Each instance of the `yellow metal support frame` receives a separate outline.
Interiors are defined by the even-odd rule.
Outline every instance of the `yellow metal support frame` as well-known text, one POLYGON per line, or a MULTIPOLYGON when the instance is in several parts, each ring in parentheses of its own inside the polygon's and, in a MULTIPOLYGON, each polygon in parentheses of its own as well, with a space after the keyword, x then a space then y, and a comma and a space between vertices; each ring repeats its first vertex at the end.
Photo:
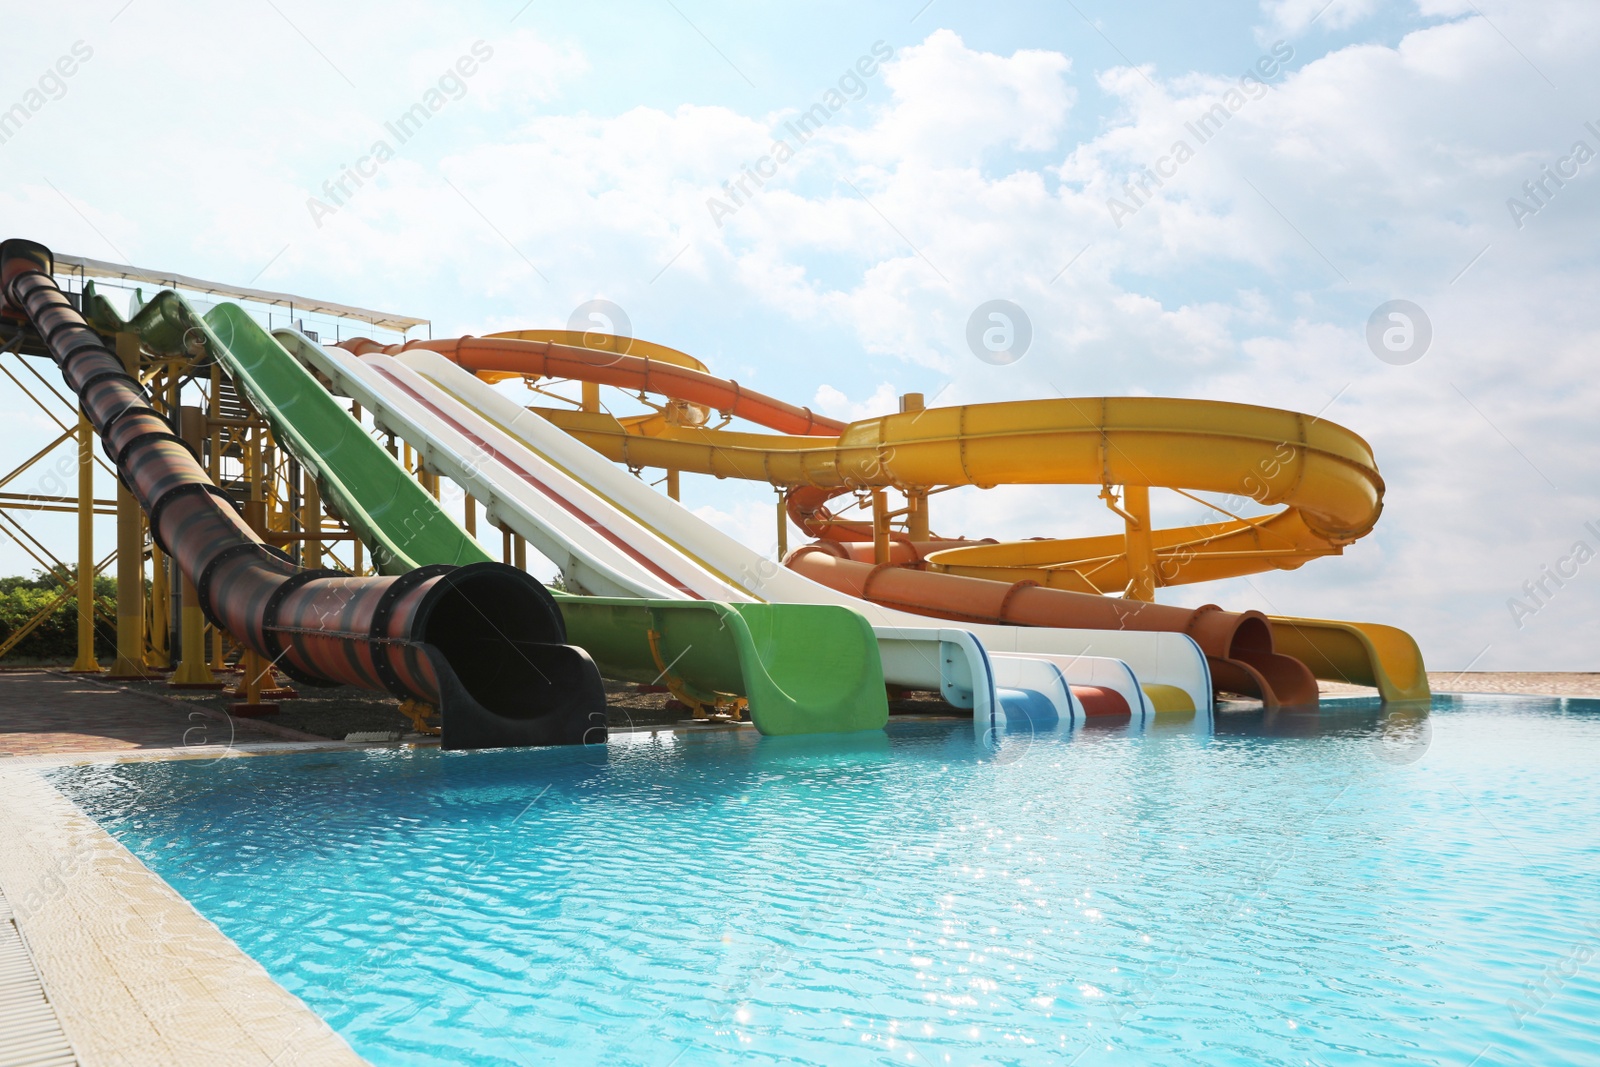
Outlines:
MULTIPOLYGON (((54 599, 0 642, 0 660, 66 604, 75 600, 78 608, 73 672, 104 672, 95 650, 97 618, 116 625, 116 652, 111 677, 145 680, 171 666, 170 684, 176 687, 221 688, 214 672, 238 669, 238 692, 252 704, 280 689, 270 664, 246 651, 205 620, 195 589, 159 547, 147 545, 148 521, 134 496, 119 483, 115 501, 94 498, 94 467, 116 474, 97 450, 96 434, 75 399, 66 395, 19 353, 20 338, 0 354, 18 354, 20 368, 0 364, 2 373, 55 423, 60 432, 14 469, 0 475, 0 537, 9 537, 61 587, 54 599), (71 513, 77 516, 75 561, 71 566, 18 520, 17 511, 71 513), (4 488, 71 440, 77 447, 73 459, 61 458, 32 492, 5 492, 4 488), (95 516, 116 516, 116 548, 97 563, 95 559, 95 516), (95 579, 115 560, 117 589, 115 608, 95 595, 95 579), (74 492, 67 491, 69 462, 79 471, 74 492), (68 410, 64 416, 51 399, 68 410)), ((245 502, 246 519, 272 545, 298 545, 304 567, 342 567, 340 542, 351 541, 352 574, 366 571, 365 547, 349 528, 325 514, 319 486, 308 473, 298 485, 289 485, 294 466, 244 394, 235 392, 217 361, 198 367, 190 359, 206 357, 202 347, 185 354, 147 353, 137 333, 124 331, 108 339, 126 370, 147 389, 153 408, 170 419, 175 431, 203 458, 211 480, 245 502), (203 407, 183 407, 184 392, 192 380, 203 397, 203 407)), ((426 470, 414 450, 407 448, 406 462, 437 499, 441 489, 439 476, 426 470)), ((508 537, 508 556, 525 560, 525 546, 518 537, 513 550, 508 537)), ((468 526, 476 527, 476 502, 468 499, 468 526)), ((360 406, 352 405, 352 416, 361 420, 360 406)))
POLYGON ((95 513, 93 483, 94 459, 93 451, 95 434, 86 413, 80 407, 77 432, 78 454, 78 543, 76 592, 77 598, 77 655, 71 671, 78 673, 98 673, 104 671, 95 654, 94 614, 95 610, 94 582, 95 568, 93 537, 93 522, 95 513))

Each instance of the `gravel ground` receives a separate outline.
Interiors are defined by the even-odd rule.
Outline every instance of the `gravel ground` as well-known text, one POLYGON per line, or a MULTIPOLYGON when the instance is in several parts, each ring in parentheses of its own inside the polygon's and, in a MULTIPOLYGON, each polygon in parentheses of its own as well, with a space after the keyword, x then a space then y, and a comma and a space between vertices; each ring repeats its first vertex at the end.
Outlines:
MULTIPOLYGON (((415 732, 411 721, 399 712, 397 700, 371 691, 347 686, 324 688, 296 686, 296 697, 277 699, 278 713, 251 721, 319 737, 340 740, 355 732, 396 732, 405 735, 415 732)), ((675 722, 688 716, 686 712, 667 709, 668 694, 637 693, 631 684, 607 682, 608 720, 611 726, 652 725, 675 722)), ((219 713, 228 713, 241 698, 226 690, 172 690, 160 679, 143 682, 122 682, 117 684, 134 692, 141 692, 189 705, 198 705, 219 713)))
MULTIPOLYGON (((279 713, 252 721, 318 737, 341 740, 353 732, 414 732, 411 722, 398 711, 398 701, 370 691, 346 686, 327 688, 296 686, 296 697, 277 700, 279 713)), ((632 683, 606 681, 609 725, 617 728, 670 725, 693 718, 689 711, 663 691, 643 691, 632 683)), ((149 681, 116 683, 129 690, 225 713, 241 698, 226 690, 176 690, 168 688, 163 678, 149 681)), ((891 714, 964 715, 933 694, 907 694, 890 701, 891 714)))
MULTIPOLYGON (((279 713, 253 720, 268 726, 284 728, 313 736, 341 740, 351 732, 384 731, 414 732, 410 721, 398 712, 398 701, 379 694, 352 687, 319 688, 299 686, 296 698, 276 700, 279 713)), ((143 692, 187 705, 198 705, 219 713, 229 713, 232 705, 244 699, 226 690, 177 690, 169 688, 163 679, 141 682, 120 682, 115 684, 135 692, 143 692)))

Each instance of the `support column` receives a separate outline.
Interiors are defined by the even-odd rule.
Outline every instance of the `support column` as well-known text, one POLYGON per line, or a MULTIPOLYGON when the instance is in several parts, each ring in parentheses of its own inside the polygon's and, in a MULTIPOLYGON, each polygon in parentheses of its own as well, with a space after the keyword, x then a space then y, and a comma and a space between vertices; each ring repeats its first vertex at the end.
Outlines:
MULTIPOLYGON (((221 374, 220 365, 213 359, 210 370, 207 428, 209 435, 209 453, 207 457, 207 472, 213 484, 220 485, 221 469, 222 427, 221 422, 222 414, 220 402, 221 374)), ((209 650, 209 670, 218 671, 224 668, 223 647, 223 637, 220 628, 212 627, 210 631, 209 650)))
MULTIPOLYGON (((352 551, 352 571, 357 577, 363 574, 365 546, 358 536, 353 542, 352 551)), ((362 424, 362 409, 359 403, 352 402, 350 409, 351 416, 358 424, 362 424)))
MULTIPOLYGON (((183 655, 182 600, 183 574, 176 560, 168 556, 167 586, 169 591, 165 601, 168 624, 168 664, 174 668, 183 655)), ((181 422, 182 414, 181 400, 184 370, 189 364, 175 362, 169 364, 166 411, 174 432, 183 437, 181 422)))
POLYGON ((95 562, 93 542, 94 501, 93 470, 93 443, 95 435, 87 415, 80 406, 77 434, 79 471, 78 476, 77 653, 72 672, 99 672, 103 670, 96 657, 94 627, 95 599, 94 592, 95 562))
POLYGON ((912 488, 906 490, 907 504, 907 527, 908 537, 914 542, 925 542, 931 539, 928 505, 928 492, 926 488, 912 488))
POLYGON ((274 528, 274 520, 280 518, 286 529, 291 515, 286 512, 286 501, 273 499, 278 480, 279 464, 275 442, 269 427, 259 421, 253 433, 257 443, 256 452, 257 459, 254 478, 261 507, 262 531, 274 528), (275 510, 274 503, 279 504, 275 510))
POLYGON ((777 558, 780 563, 788 556, 788 530, 787 491, 779 489, 776 510, 777 532, 777 558))
MULTIPOLYGON (((181 634, 179 644, 181 658, 169 680, 169 687, 191 689, 220 689, 223 685, 215 680, 207 664, 206 623, 195 586, 180 570, 178 578, 180 589, 179 625, 181 634)), ((178 411, 178 433, 197 452, 201 452, 206 430, 205 415, 199 408, 179 406, 178 411)))
MULTIPOLYGON (((245 510, 246 521, 265 539, 271 520, 267 490, 267 479, 275 476, 276 464, 266 425, 258 421, 250 432, 245 458, 249 487, 249 497, 245 510)), ((242 674, 232 693, 245 699, 230 706, 230 712, 236 716, 253 717, 274 714, 279 710, 276 704, 262 702, 262 690, 277 687, 270 663, 253 649, 246 646, 240 660, 242 674)))
POLYGON ((194 584, 186 577, 181 579, 181 660, 168 681, 171 688, 190 688, 221 689, 224 684, 216 681, 207 664, 206 623, 194 584))
MULTIPOLYGON (((142 679, 147 675, 144 663, 144 620, 143 515, 137 499, 119 480, 117 494, 117 657, 110 676, 120 679, 142 679)), ((128 372, 137 378, 140 361, 140 347, 137 335, 123 331, 115 337, 116 352, 128 372)))
POLYGON ((1125 542, 1130 578, 1125 595, 1126 599, 1148 602, 1155 600, 1156 577, 1155 558, 1150 519, 1149 486, 1125 485, 1123 505, 1125 512, 1125 542))
MULTIPOLYGON (((169 561, 165 553, 152 539, 147 641, 146 666, 159 670, 170 669, 171 607, 169 561)), ((151 399, 159 414, 170 418, 172 412, 167 407, 168 382, 172 372, 170 366, 152 381, 150 388, 151 399)))
POLYGON ((598 383, 588 382, 581 382, 581 410, 588 412, 601 412, 600 398, 600 387, 598 383))
POLYGON ((872 489, 874 563, 881 565, 890 562, 890 525, 886 492, 883 488, 872 489))
POLYGON ((513 565, 519 570, 526 570, 526 540, 520 536, 514 536, 513 542, 514 554, 513 565))
POLYGON ((242 675, 232 694, 244 698, 230 706, 230 713, 238 717, 257 718, 277 714, 280 709, 276 702, 262 702, 264 688, 276 688, 276 682, 267 660, 254 650, 247 648, 241 658, 242 675))
MULTIPOLYGON (((924 542, 930 539, 930 523, 927 504, 928 493, 926 488, 909 487, 905 491, 907 502, 906 521, 908 538, 914 542, 924 542)), ((925 398, 923 393, 915 392, 900 395, 899 409, 903 413, 919 412, 925 410, 925 398)))
POLYGON ((152 545, 151 552, 150 586, 148 609, 148 646, 146 654, 147 667, 157 670, 165 670, 171 667, 169 644, 171 627, 170 608, 170 578, 168 568, 169 560, 159 547, 152 545))
POLYGON ((464 524, 465 530, 469 537, 476 538, 477 528, 477 511, 475 498, 470 494, 466 494, 464 500, 464 524))
POLYGON ((310 570, 323 567, 323 543, 320 537, 322 525, 322 509, 319 486, 310 471, 302 468, 303 474, 302 510, 301 523, 305 537, 302 550, 302 565, 310 570))
POLYGON ((292 535, 299 533, 300 537, 287 541, 286 550, 297 567, 305 567, 304 554, 304 501, 301 487, 303 482, 301 465, 286 449, 284 467, 285 495, 282 501, 283 519, 286 531, 292 535))
POLYGON ((265 457, 262 426, 247 430, 242 455, 248 495, 245 502, 244 515, 247 524, 261 537, 266 538, 268 525, 267 502, 264 490, 265 457))
POLYGON ((673 469, 669 469, 666 474, 666 489, 668 497, 675 501, 680 501, 680 471, 673 469))

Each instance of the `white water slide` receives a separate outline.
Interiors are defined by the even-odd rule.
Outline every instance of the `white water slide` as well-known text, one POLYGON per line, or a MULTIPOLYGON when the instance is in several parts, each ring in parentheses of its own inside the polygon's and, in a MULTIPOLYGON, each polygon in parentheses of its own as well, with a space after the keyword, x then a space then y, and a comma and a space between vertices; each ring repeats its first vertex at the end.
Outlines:
POLYGON ((379 425, 415 446, 429 469, 448 476, 486 506, 486 520, 524 537, 560 569, 570 589, 595 595, 738 602, 821 603, 847 606, 869 619, 878 638, 886 682, 911 689, 937 690, 953 705, 972 708, 976 724, 993 728, 1025 713, 1034 724, 1052 714, 1062 722, 1083 722, 1084 709, 1070 687, 1091 686, 1121 694, 1138 725, 1149 722, 1156 710, 1144 687, 1160 686, 1210 720, 1211 686, 1205 657, 1194 640, 1183 634, 950 624, 886 608, 822 586, 753 551, 437 353, 425 351, 357 357, 342 349, 323 347, 293 330, 278 330, 275 336, 303 363, 372 413, 379 425))

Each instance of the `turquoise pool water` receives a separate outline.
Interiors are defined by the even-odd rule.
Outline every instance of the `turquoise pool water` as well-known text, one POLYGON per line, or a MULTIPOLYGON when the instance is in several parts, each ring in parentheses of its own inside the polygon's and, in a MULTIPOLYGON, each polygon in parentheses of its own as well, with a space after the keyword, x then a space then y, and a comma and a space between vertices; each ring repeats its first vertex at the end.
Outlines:
POLYGON ((56 771, 52 779, 376 1064, 898 1064, 1542 1064, 1600 1061, 1600 703, 1486 697, 1437 701, 1430 717, 1352 701, 1313 713, 1225 713, 1208 733, 1188 723, 1132 735, 1118 730, 1011 736, 990 752, 964 724, 894 723, 886 736, 781 741, 727 733, 633 736, 600 751, 372 752, 103 766, 56 771))

